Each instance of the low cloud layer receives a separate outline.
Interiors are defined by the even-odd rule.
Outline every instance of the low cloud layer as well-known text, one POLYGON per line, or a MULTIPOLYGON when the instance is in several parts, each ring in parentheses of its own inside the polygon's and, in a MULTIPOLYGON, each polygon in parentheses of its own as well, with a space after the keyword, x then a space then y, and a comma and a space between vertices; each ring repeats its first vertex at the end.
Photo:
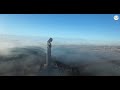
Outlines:
POLYGON ((26 38, 22 38, 13 36, 0 36, 0 75, 38 75, 40 67, 40 65, 45 63, 45 58, 46 56, 44 43, 41 42, 43 41, 34 41, 34 39, 30 38, 31 39, 26 38))
POLYGON ((53 52, 53 56, 54 54, 57 58, 58 56, 58 60, 63 62, 67 64, 79 67, 79 69, 83 76, 84 75, 98 75, 96 76, 103 75, 118 75, 119 77, 120 73, 120 47, 118 46, 92 46, 88 45, 84 46, 80 46, 76 45, 77 46, 68 46, 54 47, 53 52))
MULTIPOLYGON (((106 46, 86 45, 60 45, 56 45, 53 43, 52 42, 53 47, 52 48, 52 54, 53 60, 55 60, 65 64, 65 68, 67 68, 66 66, 69 65, 67 66, 77 67, 81 75, 120 75, 120 46, 106 46)), ((46 55, 46 43, 47 39, 40 39, 28 38, 24 38, 9 36, 4 36, 0 37, 0 75, 24 75, 40 75, 41 66, 45 63, 46 55)), ((53 75, 58 75, 58 73, 62 72, 62 76, 63 75, 65 75, 65 69, 62 71, 59 69, 55 69, 58 71, 55 71, 53 75)))
POLYGON ((11 49, 9 54, 7 55, 1 55, 0 58, 0 75, 38 75, 40 69, 40 65, 41 65, 45 63, 45 55, 46 55, 43 49, 39 47, 24 47, 22 48, 15 48, 11 49))

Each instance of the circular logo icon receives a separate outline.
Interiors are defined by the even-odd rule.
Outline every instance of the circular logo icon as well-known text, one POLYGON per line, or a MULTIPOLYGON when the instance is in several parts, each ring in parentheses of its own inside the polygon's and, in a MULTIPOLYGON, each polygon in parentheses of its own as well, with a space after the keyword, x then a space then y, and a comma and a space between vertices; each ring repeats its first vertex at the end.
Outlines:
POLYGON ((114 20, 119 20, 119 16, 117 15, 115 15, 114 18, 114 20))

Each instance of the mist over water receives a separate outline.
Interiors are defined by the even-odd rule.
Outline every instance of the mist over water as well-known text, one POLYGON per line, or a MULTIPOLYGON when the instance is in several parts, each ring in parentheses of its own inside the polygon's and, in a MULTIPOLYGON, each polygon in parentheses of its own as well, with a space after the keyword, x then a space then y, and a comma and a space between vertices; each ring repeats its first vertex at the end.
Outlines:
MULTIPOLYGON (((52 45, 52 57, 54 62, 54 59, 60 62, 73 67, 77 67, 81 75, 120 75, 120 46, 96 45, 86 44, 87 45, 81 44, 80 45, 76 44, 77 45, 58 43, 60 44, 53 44, 56 42, 52 41, 54 42, 52 45)), ((0 75, 39 75, 41 67, 45 62, 46 58, 46 43, 48 38, 41 39, 37 38, 38 39, 28 38, 23 38, 11 36, 1 36, 0 39, 0 75)), ((57 73, 60 71, 58 70, 55 72, 57 73)))

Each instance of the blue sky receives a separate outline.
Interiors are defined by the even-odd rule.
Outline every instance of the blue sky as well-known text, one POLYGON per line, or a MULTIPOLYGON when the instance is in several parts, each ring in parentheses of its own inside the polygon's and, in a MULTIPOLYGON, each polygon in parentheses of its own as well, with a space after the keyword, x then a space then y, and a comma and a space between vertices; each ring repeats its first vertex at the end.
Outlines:
MULTIPOLYGON (((56 37, 69 38, 78 39, 78 38, 82 39, 91 40, 112 41, 116 41, 116 42, 120 40, 120 21, 114 21, 113 16, 116 14, 0 14, 0 34, 18 35, 31 36, 37 36, 52 37, 56 37)), ((117 15, 119 15, 118 13, 117 15)))

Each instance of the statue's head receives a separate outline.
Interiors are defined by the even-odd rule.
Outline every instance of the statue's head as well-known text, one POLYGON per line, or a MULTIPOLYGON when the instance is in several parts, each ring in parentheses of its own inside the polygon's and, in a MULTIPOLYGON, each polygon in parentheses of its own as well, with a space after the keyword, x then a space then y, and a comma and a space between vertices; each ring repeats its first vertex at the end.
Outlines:
POLYGON ((48 42, 52 42, 53 40, 51 37, 48 41, 48 42))

